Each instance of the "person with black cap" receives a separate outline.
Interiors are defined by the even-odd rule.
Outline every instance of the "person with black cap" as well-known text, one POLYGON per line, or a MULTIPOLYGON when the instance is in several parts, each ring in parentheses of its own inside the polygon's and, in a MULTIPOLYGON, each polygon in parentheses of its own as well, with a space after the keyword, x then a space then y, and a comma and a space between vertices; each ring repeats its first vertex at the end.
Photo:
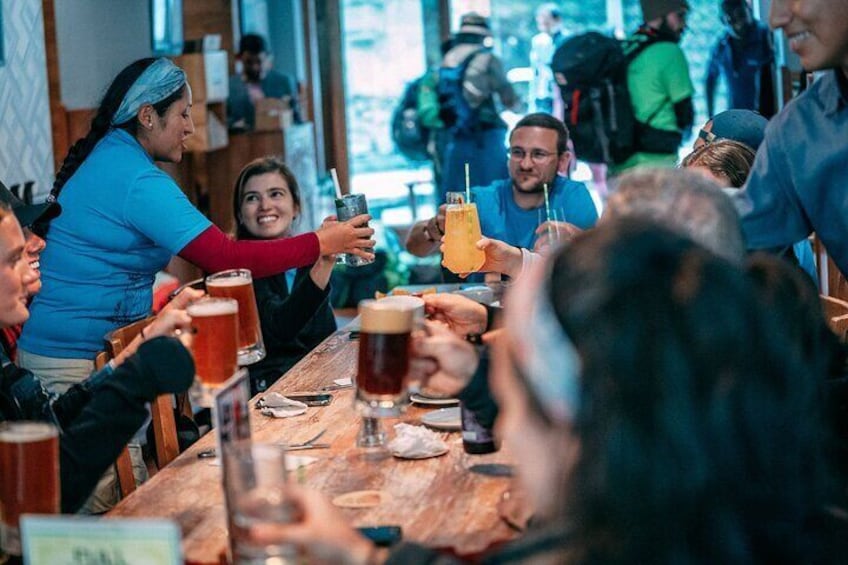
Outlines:
POLYGON ((445 152, 442 192, 465 189, 465 167, 468 166, 471 186, 484 186, 508 176, 505 141, 508 126, 499 116, 495 94, 506 108, 513 108, 519 100, 507 77, 501 61, 491 52, 492 39, 488 19, 477 13, 471 12, 462 16, 460 27, 453 39, 453 45, 444 56, 439 73, 438 89, 440 104, 440 116, 452 135, 445 152))
POLYGON ((772 65, 774 61, 774 51, 771 35, 767 27, 755 19, 748 0, 723 0, 721 4, 721 18, 726 28, 726 32, 718 41, 711 52, 705 83, 705 92, 708 116, 713 117, 715 108, 715 96, 719 78, 723 77, 727 87, 729 98, 729 108, 755 110, 770 117, 774 114, 772 65))
POLYGON ((682 139, 687 136, 694 121, 694 109, 692 101, 694 90, 685 56, 678 44, 685 30, 689 4, 686 0, 640 0, 644 22, 633 37, 625 53, 641 50, 628 65, 627 82, 635 118, 638 123, 636 143, 638 151, 622 163, 613 165, 609 171, 615 175, 638 166, 657 166, 674 167, 677 161, 677 152, 682 139))
MULTIPOLYGON (((39 260, 41 251, 45 248, 46 244, 44 239, 50 221, 61 213, 61 206, 56 202, 46 202, 39 204, 26 204, 15 195, 0 181, 0 201, 11 207, 22 228, 25 239, 24 256, 30 267, 36 275, 26 288, 27 294, 31 297, 41 289, 40 266, 39 260)), ((0 329, 0 344, 9 357, 14 361, 17 348, 17 338, 21 335, 22 325, 18 324, 0 329)))
MULTIPOLYGON (((0 349, 0 420, 38 420, 51 422, 60 429, 60 459, 61 505, 63 512, 75 512, 82 506, 107 468, 111 465, 148 416, 146 404, 162 394, 186 391, 194 378, 194 364, 190 353, 177 339, 165 336, 180 323, 188 328, 186 312, 173 310, 146 333, 147 338, 133 344, 134 355, 125 354, 60 396, 50 395, 31 372, 16 366, 7 355, 5 349, 0 349)), ((22 324, 29 318, 27 289, 37 277, 24 253, 23 233, 8 201, 3 197, 0 201, 0 329, 22 324)), ((14 210, 27 220, 35 213, 37 219, 42 218, 49 207, 20 205, 14 210)))
POLYGON ((255 122, 255 105, 257 101, 266 98, 288 99, 292 110, 295 124, 301 122, 298 94, 296 83, 292 77, 270 68, 271 57, 267 50, 265 40, 258 34, 246 34, 241 37, 239 44, 238 62, 242 70, 229 78, 229 93, 227 101, 227 111, 228 123, 231 128, 253 129, 255 122))

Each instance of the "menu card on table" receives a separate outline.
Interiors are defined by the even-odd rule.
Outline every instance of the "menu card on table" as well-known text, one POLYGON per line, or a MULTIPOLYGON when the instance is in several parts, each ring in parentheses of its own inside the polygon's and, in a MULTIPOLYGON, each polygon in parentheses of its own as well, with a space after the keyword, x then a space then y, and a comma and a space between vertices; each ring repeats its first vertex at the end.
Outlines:
POLYGON ((126 565, 179 565, 183 563, 181 554, 180 531, 176 523, 166 520, 130 519, 104 519, 67 516, 46 516, 24 515, 21 520, 21 528, 24 562, 31 565, 73 563, 108 563, 126 565))

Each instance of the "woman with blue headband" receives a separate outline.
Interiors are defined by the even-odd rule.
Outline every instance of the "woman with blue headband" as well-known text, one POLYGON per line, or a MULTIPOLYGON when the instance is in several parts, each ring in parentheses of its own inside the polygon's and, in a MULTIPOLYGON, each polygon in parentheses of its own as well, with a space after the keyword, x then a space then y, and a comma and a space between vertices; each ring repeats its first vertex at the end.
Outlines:
POLYGON ((32 305, 32 316, 19 341, 21 363, 43 378, 48 387, 60 392, 89 373, 96 353, 103 348, 103 336, 111 330, 147 316, 151 310, 153 278, 176 254, 209 273, 231 268, 249 268, 257 278, 312 264, 321 256, 342 252, 372 256, 358 247, 373 248, 365 215, 296 237, 267 241, 232 241, 192 205, 171 177, 154 165, 156 161, 179 163, 185 150, 185 139, 195 131, 191 118, 191 92, 184 71, 165 58, 145 59, 132 63, 118 74, 106 93, 92 121, 90 132, 72 147, 57 176, 49 199, 62 203, 63 215, 51 224, 46 252, 41 257, 43 289, 32 305))
MULTIPOLYGON (((816 381, 799 363, 788 337, 767 313, 745 271, 683 237, 643 221, 620 220, 583 232, 550 259, 533 264, 506 296, 503 332, 493 346, 489 381, 500 411, 496 428, 515 461, 516 474, 536 514, 522 537, 468 562, 585 564, 836 563, 846 555, 829 543, 844 545, 845 518, 831 508, 822 454, 822 433, 816 381)), ((348 519, 320 495, 291 485, 290 495, 302 507, 302 519, 291 525, 251 530, 258 543, 296 543, 312 556, 328 562, 452 565, 464 561, 409 542, 379 550, 352 528, 348 519)), ((432 374, 444 382, 446 372, 465 380, 475 364, 454 362, 474 347, 456 337, 454 347, 445 347, 445 336, 437 332, 415 350, 440 368, 432 374)))

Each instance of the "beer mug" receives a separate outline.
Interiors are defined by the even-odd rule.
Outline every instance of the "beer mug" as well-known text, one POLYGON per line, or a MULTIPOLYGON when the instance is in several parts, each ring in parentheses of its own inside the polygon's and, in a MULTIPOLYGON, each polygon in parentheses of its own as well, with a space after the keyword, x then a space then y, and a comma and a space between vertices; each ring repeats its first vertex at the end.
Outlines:
POLYGON ((238 318, 239 306, 236 299, 211 297, 204 297, 188 305, 186 310, 192 320, 193 339, 191 347, 196 369, 196 385, 192 399, 199 405, 208 407, 212 405, 214 392, 232 376, 238 368, 239 322, 238 318))
POLYGON ((399 415, 408 405, 407 383, 410 361, 411 336, 415 321, 415 308, 408 305, 386 302, 382 300, 364 300, 359 303, 359 314, 361 323, 359 345, 356 400, 357 407, 365 417, 393 417, 399 415))
POLYGON ((476 244, 482 237, 478 213, 476 204, 464 201, 466 195, 456 192, 448 192, 445 221, 443 265, 452 272, 458 274, 466 274, 478 271, 485 264, 485 252, 477 248, 476 244))
POLYGON ((0 423, 0 515, 2 519, 0 526, 0 543, 4 554, 21 556, 19 519, 22 514, 58 514, 60 509, 59 448, 59 437, 57 428, 49 423, 20 421, 0 423))
POLYGON ((208 296, 235 299, 238 303, 239 338, 238 365, 243 366, 253 364, 263 359, 266 353, 262 337, 261 329, 251 272, 246 269, 233 269, 216 273, 207 277, 205 281, 208 296))

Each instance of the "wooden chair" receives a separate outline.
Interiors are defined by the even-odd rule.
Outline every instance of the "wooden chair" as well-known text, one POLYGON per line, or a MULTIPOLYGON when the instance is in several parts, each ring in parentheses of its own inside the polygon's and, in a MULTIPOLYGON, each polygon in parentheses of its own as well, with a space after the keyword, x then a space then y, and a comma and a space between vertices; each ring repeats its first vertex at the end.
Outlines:
MULTIPOLYGON (((179 455, 179 447, 176 424, 173 407, 174 395, 160 395, 151 405, 153 431, 157 465, 160 469, 168 464, 179 455)), ((106 348, 106 359, 117 357, 124 349, 154 318, 150 317, 119 328, 105 336, 106 348)), ((135 490, 135 481, 133 475, 128 452, 126 447, 117 461, 119 482, 124 496, 135 490)), ((176 403, 182 413, 191 417, 191 407, 186 393, 178 395, 176 403)))
POLYGON ((821 304, 827 321, 831 329, 839 338, 842 342, 848 342, 848 302, 831 296, 824 295, 820 295, 821 304))
POLYGON ((819 280, 819 290, 820 294, 837 298, 844 301, 848 301, 848 281, 836 265, 819 239, 813 236, 813 244, 816 261, 819 280))
MULTIPOLYGON (((136 485, 130 456, 128 448, 125 446, 116 461, 116 473, 118 477, 120 492, 123 499, 136 489, 136 485)), ((97 354, 95 361, 95 370, 103 369, 110 359, 110 355, 104 351, 97 354)))

